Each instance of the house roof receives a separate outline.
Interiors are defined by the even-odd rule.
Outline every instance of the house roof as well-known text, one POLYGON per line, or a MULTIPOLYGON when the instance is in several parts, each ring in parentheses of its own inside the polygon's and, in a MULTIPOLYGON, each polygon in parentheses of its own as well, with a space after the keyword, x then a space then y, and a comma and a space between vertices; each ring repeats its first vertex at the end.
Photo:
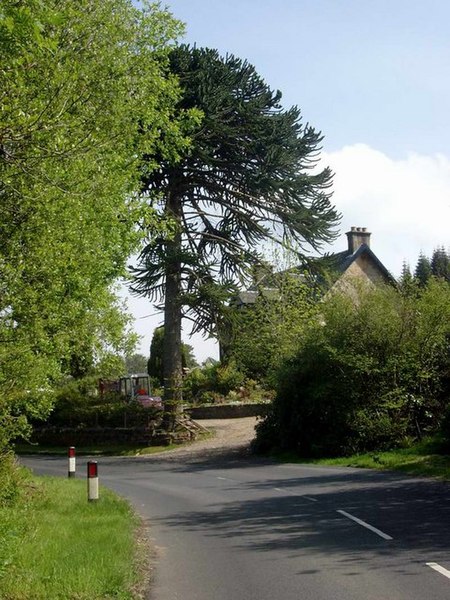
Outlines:
MULTIPOLYGON (((358 258, 363 257, 369 259, 387 283, 396 285, 396 280, 371 249, 368 243, 361 243, 353 253, 350 248, 355 247, 350 244, 347 250, 318 258, 310 262, 310 276, 304 274, 301 267, 295 267, 288 270, 307 281, 313 286, 318 286, 319 295, 333 286, 358 258)), ((238 305, 250 305, 255 303, 257 298, 260 293, 268 297, 277 292, 273 287, 278 273, 267 271, 258 281, 259 286, 254 285, 248 290, 239 292, 236 300, 238 305), (265 280, 267 283, 265 288, 262 284, 265 280)), ((368 241, 370 235, 365 228, 353 228, 347 235, 363 235, 368 241)))
POLYGON ((363 243, 358 247, 356 251, 352 253, 348 250, 326 256, 318 260, 318 264, 322 263, 322 267, 326 270, 336 273, 336 279, 341 275, 361 256, 365 254, 376 265, 380 272, 389 283, 395 284, 396 280, 367 244, 363 243))

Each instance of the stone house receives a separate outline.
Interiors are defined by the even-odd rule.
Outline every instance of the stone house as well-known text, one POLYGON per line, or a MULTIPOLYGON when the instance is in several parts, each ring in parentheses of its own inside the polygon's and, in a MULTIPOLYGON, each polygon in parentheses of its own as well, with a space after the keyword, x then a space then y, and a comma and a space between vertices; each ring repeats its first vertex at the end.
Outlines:
MULTIPOLYGON (((291 272, 311 286, 318 300, 334 292, 341 292, 351 295, 355 294, 356 288, 363 284, 373 285, 386 284, 396 285, 396 280, 371 249, 370 242, 371 234, 366 227, 352 227, 347 233, 347 249, 341 252, 327 255, 314 261, 314 275, 305 275, 295 268, 291 272)), ((255 274, 254 283, 249 289, 241 291, 233 300, 234 307, 238 310, 249 310, 256 301, 260 293, 269 299, 278 297, 279 292, 276 286, 277 274, 267 268, 261 268, 255 274)), ((219 345, 221 360, 226 356, 232 339, 231 332, 222 331, 221 341, 219 345)))
POLYGON ((371 285, 388 284, 396 285, 395 279, 371 249, 370 244, 371 233, 364 227, 351 227, 351 230, 346 233, 348 244, 347 250, 330 255, 322 259, 325 272, 328 276, 326 280, 327 293, 334 291, 347 291, 351 289, 355 282, 364 282, 371 285))
MULTIPOLYGON (((395 279, 379 259, 370 247, 371 234, 366 227, 351 227, 351 230, 346 233, 348 245, 347 249, 341 252, 328 255, 315 261, 317 272, 313 279, 326 295, 332 291, 346 291, 356 282, 365 282, 371 285, 386 284, 396 285, 395 279)), ((242 291, 238 294, 233 303, 238 309, 255 303, 256 299, 260 293, 268 297, 276 295, 277 291, 274 282, 277 275, 267 270, 261 270, 261 275, 255 278, 255 282, 248 290, 242 291)), ((298 276, 308 282, 308 277, 299 273, 298 276)))

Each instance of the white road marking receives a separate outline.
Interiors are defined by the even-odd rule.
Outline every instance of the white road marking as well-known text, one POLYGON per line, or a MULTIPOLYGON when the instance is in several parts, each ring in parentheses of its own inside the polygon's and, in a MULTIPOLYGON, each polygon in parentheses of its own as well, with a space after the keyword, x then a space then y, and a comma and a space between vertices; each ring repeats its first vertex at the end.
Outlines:
POLYGON ((290 490, 279 488, 274 488, 274 490, 279 492, 286 493, 292 495, 308 500, 312 502, 317 502, 318 500, 314 498, 308 497, 310 496, 305 496, 301 494, 299 494, 290 490))
POLYGON ((217 479, 225 481, 235 482, 236 480, 224 477, 222 477, 218 476, 217 479))
POLYGON ((352 520, 357 523, 375 533, 381 537, 386 540, 392 540, 393 538, 387 534, 365 522, 358 518, 343 510, 337 510, 337 512, 352 520))
POLYGON ((431 563, 426 563, 426 565, 440 573, 446 577, 450 579, 450 571, 439 565, 438 563, 430 562, 431 563))

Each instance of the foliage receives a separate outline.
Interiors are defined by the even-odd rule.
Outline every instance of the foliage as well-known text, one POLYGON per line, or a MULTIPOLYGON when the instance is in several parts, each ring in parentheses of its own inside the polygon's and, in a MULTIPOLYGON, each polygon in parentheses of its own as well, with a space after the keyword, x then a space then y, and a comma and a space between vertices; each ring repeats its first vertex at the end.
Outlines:
POLYGON ((435 249, 432 256, 431 263, 431 267, 432 273, 435 277, 446 280, 446 281, 450 281, 450 259, 444 247, 440 246, 435 249))
POLYGON ((147 373, 147 367, 148 359, 144 355, 137 353, 133 354, 125 357, 125 372, 129 374, 136 373, 147 373))
POLYGON ((317 302, 312 296, 310 287, 305 283, 303 275, 294 269, 272 275, 271 279, 264 278, 255 288, 257 295, 255 303, 235 308, 231 323, 223 337, 223 349, 226 356, 232 358, 243 372, 249 377, 264 381, 270 386, 273 382, 274 374, 281 363, 296 347, 306 325, 318 310, 317 302))
POLYGON ((414 273, 415 278, 418 282, 420 286, 425 286, 432 274, 430 260, 422 252, 419 256, 417 264, 414 273))
POLYGON ((193 330, 216 333, 225 301, 236 291, 236 286, 260 260, 258 245, 269 239, 295 248, 302 257, 307 248, 316 248, 333 238, 332 230, 339 217, 330 202, 331 171, 327 168, 315 173, 322 136, 309 125, 303 125, 299 109, 295 107, 285 110, 280 106, 281 93, 272 91, 248 62, 230 55, 222 58, 216 50, 180 46, 170 54, 171 71, 179 76, 183 94, 178 106, 180 114, 196 108, 203 117, 191 133, 192 145, 178 162, 160 161, 160 168, 143 178, 144 187, 162 215, 174 222, 175 232, 170 240, 163 236, 151 238, 142 252, 134 286, 136 293, 155 299, 165 297, 165 356, 166 404, 169 411, 176 410, 181 401, 181 324, 183 315, 193 322, 193 330))
POLYGON ((82 381, 73 380, 66 383, 57 393, 54 407, 46 422, 46 426, 87 428, 92 427, 120 427, 143 426, 147 425, 149 419, 156 419, 161 411, 153 407, 147 408, 141 406, 138 402, 126 401, 120 394, 111 392, 105 393, 101 398, 98 394, 97 380, 93 378, 87 378, 82 381))
POLYGON ((414 274, 414 278, 419 286, 424 286, 432 276, 438 279, 442 279, 450 283, 450 258, 443 246, 438 246, 433 252, 431 260, 422 253, 420 253, 416 266, 414 274))
POLYGON ((305 331, 297 352, 279 371, 276 397, 272 413, 259 428, 256 445, 261 449, 275 446, 292 449, 305 456, 333 455, 388 448, 411 436, 420 438, 423 433, 437 430, 448 401, 450 364, 448 356, 450 333, 450 290, 447 282, 432 280, 414 296, 402 295, 392 288, 360 289, 357 301, 336 293, 321 305, 321 318, 313 321, 305 331))
POLYGON ((196 404, 213 402, 219 400, 223 400, 230 392, 238 390, 245 384, 245 375, 238 369, 232 360, 225 364, 218 363, 207 365, 200 368, 194 368, 184 379, 184 397, 186 401, 196 404))
POLYGON ((0 103, 0 198, 2 213, 0 228, 0 417, 5 425, 3 435, 7 441, 23 430, 25 416, 45 418, 51 407, 54 388, 63 372, 81 378, 96 364, 112 370, 113 354, 130 352, 133 340, 127 336, 128 321, 111 285, 124 271, 125 260, 139 240, 135 224, 140 219, 148 226, 156 222, 154 214, 138 200, 137 160, 144 151, 149 155, 174 156, 181 134, 172 110, 179 88, 167 72, 165 55, 171 39, 181 30, 169 14, 154 7, 136 9, 129 0, 31 0, 24 2, 5 0, 0 7, 0 103))
MULTIPOLYGON (((160 326, 154 330, 150 347, 150 356, 147 363, 147 370, 149 374, 153 379, 157 386, 164 386, 164 369, 163 352, 164 330, 164 326, 160 326)), ((188 369, 192 369, 198 366, 197 362, 194 355, 192 346, 181 341, 181 357, 183 370, 188 369)))
POLYGON ((102 598, 118 598, 130 600, 136 597, 136 588, 142 576, 145 549, 136 537, 139 522, 127 502, 109 490, 101 488, 99 500, 94 504, 86 502, 86 482, 59 478, 28 478, 26 485, 27 494, 12 508, 0 510, 0 532, 7 535, 0 535, 0 564, 2 597, 14 600, 29 598, 41 600, 64 598, 76 598, 80 600, 98 600, 102 598))

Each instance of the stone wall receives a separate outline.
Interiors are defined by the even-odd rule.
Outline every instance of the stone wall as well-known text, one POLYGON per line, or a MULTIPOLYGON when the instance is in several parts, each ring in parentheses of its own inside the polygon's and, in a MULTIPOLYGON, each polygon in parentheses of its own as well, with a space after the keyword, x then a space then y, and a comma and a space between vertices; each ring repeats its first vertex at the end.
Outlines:
POLYGON ((267 412, 268 408, 271 404, 265 403, 251 404, 232 404, 220 404, 208 406, 202 406, 190 408, 185 408, 185 411, 189 413, 194 420, 209 419, 221 419, 238 418, 258 416, 264 416, 267 412))

